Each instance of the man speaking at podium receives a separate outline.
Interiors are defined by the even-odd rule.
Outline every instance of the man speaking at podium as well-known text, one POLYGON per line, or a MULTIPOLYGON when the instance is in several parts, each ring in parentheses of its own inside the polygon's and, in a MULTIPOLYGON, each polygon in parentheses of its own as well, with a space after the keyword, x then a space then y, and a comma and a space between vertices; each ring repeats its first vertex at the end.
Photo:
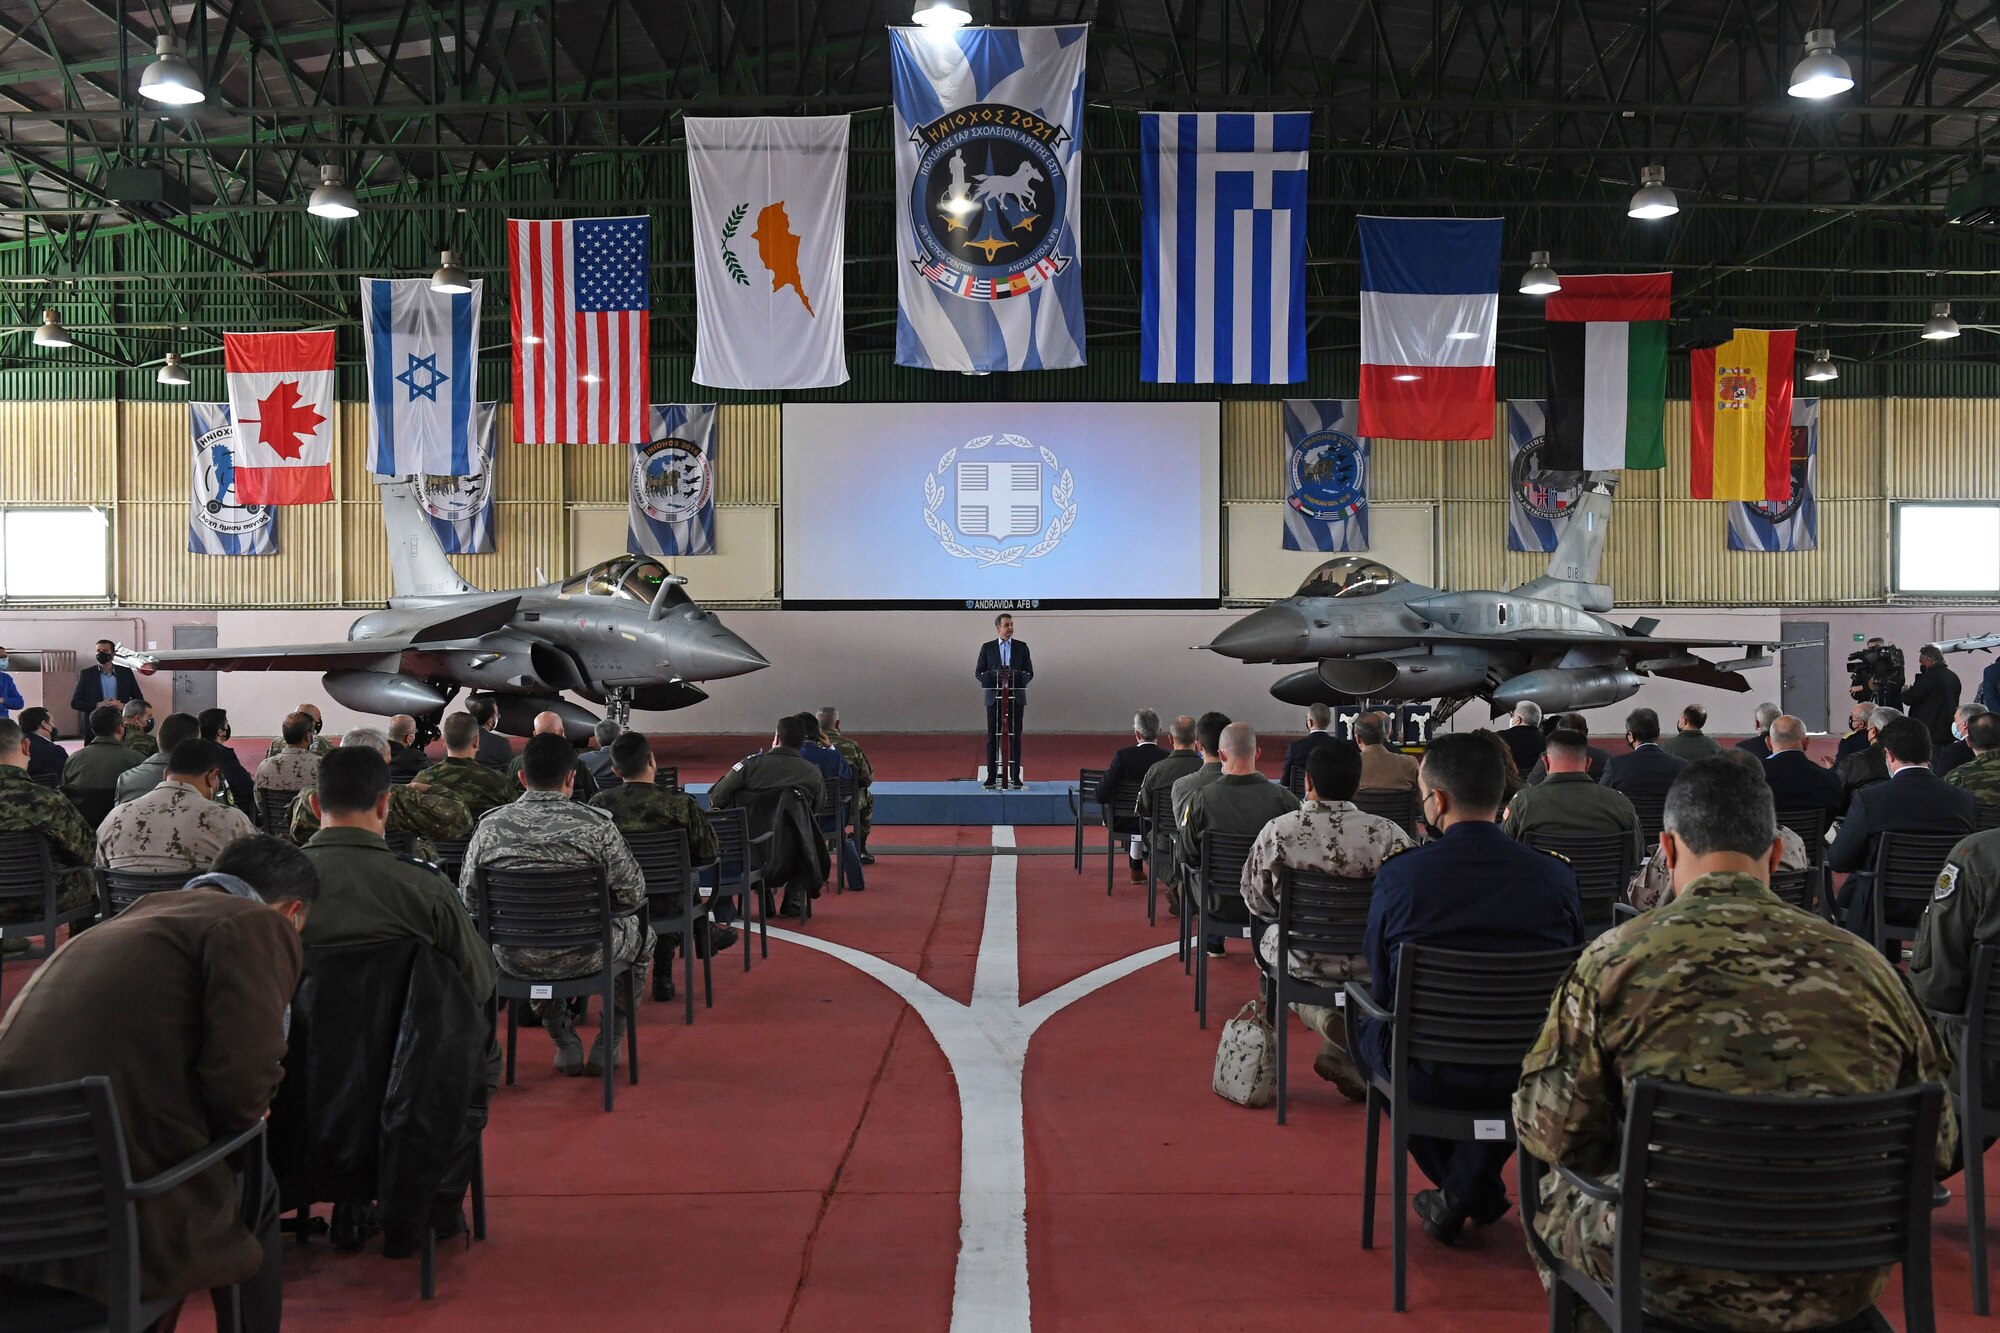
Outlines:
POLYGON ((1023 788, 1020 773, 1022 725, 1028 687, 1034 673, 1028 644, 1015 640, 1013 618, 1004 612, 995 619, 997 637, 982 645, 974 673, 984 689, 987 724, 987 756, 985 788, 1023 788), (1002 771, 1001 742, 1003 723, 1008 734, 1010 754, 1002 771))

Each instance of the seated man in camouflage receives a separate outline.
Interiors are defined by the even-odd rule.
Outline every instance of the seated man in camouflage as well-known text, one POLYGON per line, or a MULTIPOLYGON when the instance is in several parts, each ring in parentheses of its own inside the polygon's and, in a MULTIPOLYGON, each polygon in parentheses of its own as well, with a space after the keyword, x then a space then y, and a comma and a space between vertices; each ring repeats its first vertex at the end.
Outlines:
MULTIPOLYGON (((386 829, 388 836, 403 835, 409 839, 411 852, 427 862, 436 860, 435 839, 462 840, 471 837, 472 818, 465 805, 451 795, 431 790, 426 784, 415 783, 391 786, 386 829)), ((288 838, 297 845, 305 845, 320 828, 320 821, 312 802, 314 786, 301 790, 290 807, 288 838)), ((371 728, 355 728, 342 736, 342 746, 359 746, 375 750, 387 764, 391 753, 388 739, 381 731, 371 728)))
POLYGON ((313 718, 301 711, 287 715, 281 726, 281 746, 265 758, 256 769, 253 780, 260 806, 268 799, 266 792, 280 793, 279 799, 290 800, 293 795, 315 784, 320 754, 312 746, 318 739, 313 730, 313 718))
MULTIPOLYGON (((1783 904, 1767 887, 1780 848, 1771 793, 1761 774, 1712 758, 1687 766, 1668 789, 1660 854, 1671 868, 1675 897, 1643 919, 1625 922, 1589 944, 1557 991, 1539 1039, 1525 1059, 1513 1108, 1521 1149, 1542 1161, 1615 1182, 1621 1153, 1623 1090, 1636 1077, 1653 1077, 1723 1093, 1836 1096, 1889 1091, 1921 1082, 1945 1082, 1949 1065, 1925 1017, 1894 968, 1861 937, 1783 904)), ((1868 1307, 1882 1291, 1888 1269, 1752 1274, 1650 1263, 1641 1270, 1644 1306, 1676 1325, 1749 1330, 1835 1328, 1868 1307)), ((1612 1275, 1614 1212, 1551 1171, 1541 1182, 1534 1233, 1563 1260, 1607 1285, 1612 1275)), ((1936 1137, 1935 1166, 1940 1176, 1954 1169, 1958 1132, 1948 1101, 1936 1137)))
POLYGON ((451 795, 464 805, 475 823, 490 810, 513 802, 521 789, 500 772, 480 762, 477 757, 481 734, 477 720, 470 713, 455 713, 443 719, 442 732, 447 754, 445 759, 422 770, 411 785, 451 795))
MULTIPOLYGON (((304 744, 315 756, 322 757, 334 748, 321 734, 324 719, 318 706, 311 703, 301 703, 294 715, 304 715, 309 723, 309 735, 304 744)), ((287 746, 299 744, 286 737, 281 730, 281 735, 273 738, 267 751, 267 758, 277 755, 287 746)))
MULTIPOLYGON (((614 771, 621 781, 593 797, 589 804, 610 813, 622 836, 685 829, 691 863, 697 867, 714 861, 719 849, 715 831, 693 798, 678 790, 661 787, 656 783, 657 765, 650 743, 644 734, 628 731, 615 738, 609 752, 614 771)), ((658 930, 653 981, 653 999, 664 1001, 675 998, 671 964, 675 948, 681 943, 678 930, 658 930)), ((726 926, 707 924, 701 903, 694 904, 697 936, 708 935, 710 952, 734 943, 737 934, 726 926)))
MULTIPOLYGON (((1386 857, 1413 845, 1409 836, 1391 820, 1363 812, 1351 802, 1363 772, 1363 755, 1352 740, 1333 738, 1308 752, 1304 763, 1306 799, 1300 810, 1271 819, 1256 838, 1242 873, 1243 900, 1255 916, 1275 920, 1279 912, 1278 873, 1281 867, 1370 881, 1386 857)), ((1322 1036, 1323 1045, 1313 1064, 1316 1074, 1333 1083, 1349 1100, 1364 1101, 1367 1087, 1345 1051, 1343 1016, 1338 1008, 1300 1003, 1291 1006, 1304 1023, 1322 1036)), ((1324 986, 1368 977, 1364 955, 1325 955, 1292 949, 1288 975, 1324 986)), ((1264 930, 1257 949, 1266 969, 1277 966, 1278 931, 1275 924, 1264 930)))
POLYGON ((151 733, 155 725, 152 705, 143 698, 126 701, 123 710, 124 732, 121 742, 144 758, 154 755, 160 748, 151 733))
MULTIPOLYGON (((28 756, 23 732, 17 719, 0 719, 0 833, 38 833, 47 841, 56 879, 56 907, 59 913, 88 905, 97 899, 97 883, 90 866, 97 846, 94 832, 75 804, 61 793, 34 783, 27 773, 28 756)), ((0 924, 40 919, 43 906, 39 901, 9 899, 0 904, 0 924)), ((115 714, 117 705, 106 705, 115 714)))
POLYGON ((197 737, 181 741, 169 752, 164 777, 153 789, 115 808, 98 829, 95 863, 111 870, 140 872, 207 871, 219 853, 234 840, 257 832, 246 814, 214 801, 223 786, 221 747, 197 737))
POLYGON ((850 765, 859 788, 855 842, 862 865, 875 864, 875 859, 867 850, 868 837, 872 827, 873 798, 872 785, 874 775, 872 764, 858 744, 840 731, 840 718, 836 707, 826 706, 818 709, 817 720, 825 743, 833 747, 850 765))
MULTIPOLYGON (((480 821, 468 847, 458 887, 477 915, 477 872, 482 868, 525 870, 585 866, 605 869, 613 912, 637 908, 646 901, 643 875, 609 812, 572 800, 576 752, 560 734, 534 736, 522 752, 524 794, 512 804, 492 811, 480 821)), ((602 1074, 606 1058, 617 1065, 620 1037, 654 954, 654 936, 641 930, 634 914, 613 921, 613 947, 616 958, 632 963, 629 990, 622 986, 614 1021, 603 1025, 587 1057, 583 1051, 566 1000, 539 1000, 529 1002, 556 1045, 555 1068, 564 1075, 602 1074)), ((534 980, 558 980, 591 974, 604 965, 597 949, 581 947, 557 951, 494 949, 500 971, 511 977, 534 980)))

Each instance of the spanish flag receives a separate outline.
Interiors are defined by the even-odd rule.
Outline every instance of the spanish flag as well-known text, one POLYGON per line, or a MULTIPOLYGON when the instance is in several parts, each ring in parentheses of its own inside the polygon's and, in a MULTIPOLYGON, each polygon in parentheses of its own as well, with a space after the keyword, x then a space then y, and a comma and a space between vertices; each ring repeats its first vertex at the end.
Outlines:
POLYGON ((1796 330, 1737 329, 1731 341, 1711 349, 1695 349, 1691 357, 1692 421, 1691 481, 1693 498, 1747 501, 1786 501, 1790 495, 1790 443, 1796 330))

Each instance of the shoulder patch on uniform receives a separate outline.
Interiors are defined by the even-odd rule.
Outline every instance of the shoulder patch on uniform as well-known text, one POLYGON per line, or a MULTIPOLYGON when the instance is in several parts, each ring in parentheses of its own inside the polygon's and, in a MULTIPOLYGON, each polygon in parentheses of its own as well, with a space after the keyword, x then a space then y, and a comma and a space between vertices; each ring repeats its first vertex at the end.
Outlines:
POLYGON ((748 760, 739 761, 732 767, 731 772, 738 772, 743 770, 748 760))
POLYGON ((1539 847, 1533 849, 1566 865, 1570 864, 1569 858, 1561 853, 1547 848, 1539 847))
POLYGON ((1383 863, 1416 849, 1417 843, 1407 843, 1385 853, 1381 859, 1383 863))
POLYGON ((412 853, 396 853, 394 858, 401 862, 411 864, 442 874, 442 869, 436 862, 425 859, 412 853))
POLYGON ((1956 890, 1960 868, 1954 863, 1948 862, 1938 876, 1934 893, 1933 901, 1941 903, 1949 899, 1956 890))

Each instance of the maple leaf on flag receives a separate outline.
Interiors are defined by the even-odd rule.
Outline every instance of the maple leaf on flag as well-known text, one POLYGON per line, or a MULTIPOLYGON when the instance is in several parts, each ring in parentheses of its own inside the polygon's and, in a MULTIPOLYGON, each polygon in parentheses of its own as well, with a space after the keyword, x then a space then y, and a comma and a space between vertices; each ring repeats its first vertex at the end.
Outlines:
MULTIPOLYGON (((327 419, 300 396, 298 380, 278 382, 270 394, 258 401, 260 416, 253 421, 258 427, 258 443, 268 445, 279 457, 296 460, 303 456, 299 437, 312 437, 327 419)), ((250 418, 244 424, 253 424, 250 418)))

